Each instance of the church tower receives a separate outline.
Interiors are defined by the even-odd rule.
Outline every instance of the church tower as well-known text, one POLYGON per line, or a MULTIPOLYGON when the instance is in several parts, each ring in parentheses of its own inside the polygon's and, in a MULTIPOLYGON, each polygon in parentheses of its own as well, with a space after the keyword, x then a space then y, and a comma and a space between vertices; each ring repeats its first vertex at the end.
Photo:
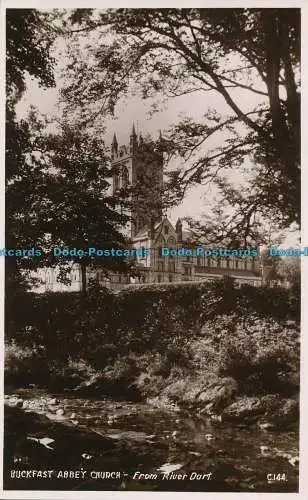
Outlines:
POLYGON ((111 147, 111 161, 113 173, 113 194, 120 197, 126 194, 129 198, 129 215, 131 220, 129 230, 129 237, 134 238, 141 230, 150 230, 156 222, 161 221, 162 215, 163 162, 163 157, 159 147, 161 138, 156 142, 150 139, 145 140, 140 133, 139 139, 133 124, 128 145, 118 146, 117 138, 115 134, 114 135, 111 147))

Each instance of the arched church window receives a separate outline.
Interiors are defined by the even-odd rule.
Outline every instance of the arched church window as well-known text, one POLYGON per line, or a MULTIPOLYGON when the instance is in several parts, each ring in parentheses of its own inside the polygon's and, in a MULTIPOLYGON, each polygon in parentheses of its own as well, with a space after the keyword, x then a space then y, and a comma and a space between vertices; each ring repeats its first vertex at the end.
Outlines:
POLYGON ((114 179, 114 186, 115 190, 118 190, 120 187, 120 178, 118 174, 115 174, 114 179))
POLYGON ((162 248, 167 246, 166 245, 164 240, 162 237, 158 238, 157 243, 157 251, 158 253, 157 252, 158 257, 162 257, 162 248))
POLYGON ((174 238, 173 237, 169 237, 168 240, 168 247, 172 248, 172 247, 176 245, 176 242, 174 238))
POLYGON ((127 168, 125 167, 123 167, 122 174, 122 186, 125 190, 128 187, 129 183, 129 173, 127 168))
POLYGON ((164 270, 164 265, 163 261, 158 261, 158 271, 163 272, 164 270))
POLYGON ((140 216, 142 217, 139 217, 138 226, 139 226, 138 228, 139 230, 143 228, 145 224, 145 220, 144 217, 140 216))
POLYGON ((175 262, 173 261, 169 261, 168 266, 168 271, 171 272, 175 272, 175 262))

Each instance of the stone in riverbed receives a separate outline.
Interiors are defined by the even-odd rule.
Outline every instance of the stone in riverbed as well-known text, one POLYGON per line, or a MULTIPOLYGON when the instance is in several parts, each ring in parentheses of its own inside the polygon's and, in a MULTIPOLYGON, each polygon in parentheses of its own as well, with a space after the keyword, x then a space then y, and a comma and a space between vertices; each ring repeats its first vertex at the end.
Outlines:
POLYGON ((268 415, 268 421, 276 428, 285 427, 298 421, 299 417, 299 406, 298 402, 293 399, 282 399, 280 407, 275 411, 274 411, 272 415, 268 415))
POLYGON ((5 399, 5 402, 8 406, 20 408, 22 407, 24 402, 23 399, 22 399, 17 396, 12 396, 5 399))
POLYGON ((55 405, 59 403, 59 402, 56 398, 52 398, 48 400, 48 404, 51 405, 55 405))
POLYGON ((297 421, 299 412, 298 406, 298 402, 292 399, 285 399, 276 394, 276 395, 269 394, 261 397, 250 397, 244 396, 238 399, 233 403, 223 410, 223 420, 244 423, 254 423, 258 421, 258 425, 261 429, 266 428, 270 429, 276 427, 274 428, 284 427, 297 421))
POLYGON ((223 420, 234 421, 238 421, 247 423, 251 423, 256 422, 259 417, 264 411, 264 405, 262 405, 261 399, 257 397, 249 397, 245 396, 237 399, 236 401, 224 409, 223 416, 223 420))
POLYGON ((237 383, 234 379, 230 377, 226 377, 214 382, 203 389, 202 390, 197 397, 197 401, 211 405, 210 409, 212 410, 222 408, 231 402, 238 389, 237 383))

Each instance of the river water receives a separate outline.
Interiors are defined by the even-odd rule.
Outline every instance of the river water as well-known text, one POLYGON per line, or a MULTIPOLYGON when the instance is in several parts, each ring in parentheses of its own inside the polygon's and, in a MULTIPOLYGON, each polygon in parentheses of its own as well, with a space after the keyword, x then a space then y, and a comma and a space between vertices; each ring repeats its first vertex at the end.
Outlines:
MULTIPOLYGON (((86 399, 60 394, 47 394, 40 391, 18 391, 17 397, 21 397, 23 401, 22 411, 30 418, 33 412, 42 415, 50 422, 49 426, 21 426, 22 430, 5 431, 11 438, 7 452, 5 489, 111 490, 186 491, 296 492, 298 488, 298 436, 296 430, 273 432, 253 426, 234 426, 202 416, 189 414, 175 407, 166 409, 147 403, 139 403, 106 399, 86 399), (35 470, 42 469, 53 469, 53 479, 12 479, 12 470, 35 470), (98 438, 90 440, 86 437, 67 438, 58 431, 60 427, 72 433, 87 431, 98 438), (63 478, 63 471, 86 471, 81 478, 63 478), (117 477, 110 478, 102 477, 107 471, 117 473, 117 477), (108 444, 101 443, 101 439, 108 438, 108 444)), ((14 406, 11 395, 5 401, 10 406, 14 406)))

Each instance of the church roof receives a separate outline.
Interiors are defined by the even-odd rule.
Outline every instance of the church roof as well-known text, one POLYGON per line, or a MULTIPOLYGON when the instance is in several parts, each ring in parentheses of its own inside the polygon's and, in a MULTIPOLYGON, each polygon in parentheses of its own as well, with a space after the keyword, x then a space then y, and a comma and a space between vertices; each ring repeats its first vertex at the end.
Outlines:
MULTIPOLYGON (((147 239, 149 236, 149 228, 148 226, 144 226, 133 238, 133 240, 138 239, 147 239)), ((191 231, 187 230, 183 230, 182 233, 182 241, 184 242, 188 241, 193 240, 193 234, 191 231)), ((167 217, 166 217, 161 221, 157 222, 154 227, 154 230, 156 234, 161 226, 166 219, 175 231, 175 229, 167 217)))
MULTIPOLYGON (((148 232, 149 230, 148 226, 144 226, 134 237, 133 239, 137 239, 146 238, 148 236, 148 232)), ((156 231, 160 226, 162 222, 161 220, 160 222, 156 223, 154 227, 154 231, 156 231)))

